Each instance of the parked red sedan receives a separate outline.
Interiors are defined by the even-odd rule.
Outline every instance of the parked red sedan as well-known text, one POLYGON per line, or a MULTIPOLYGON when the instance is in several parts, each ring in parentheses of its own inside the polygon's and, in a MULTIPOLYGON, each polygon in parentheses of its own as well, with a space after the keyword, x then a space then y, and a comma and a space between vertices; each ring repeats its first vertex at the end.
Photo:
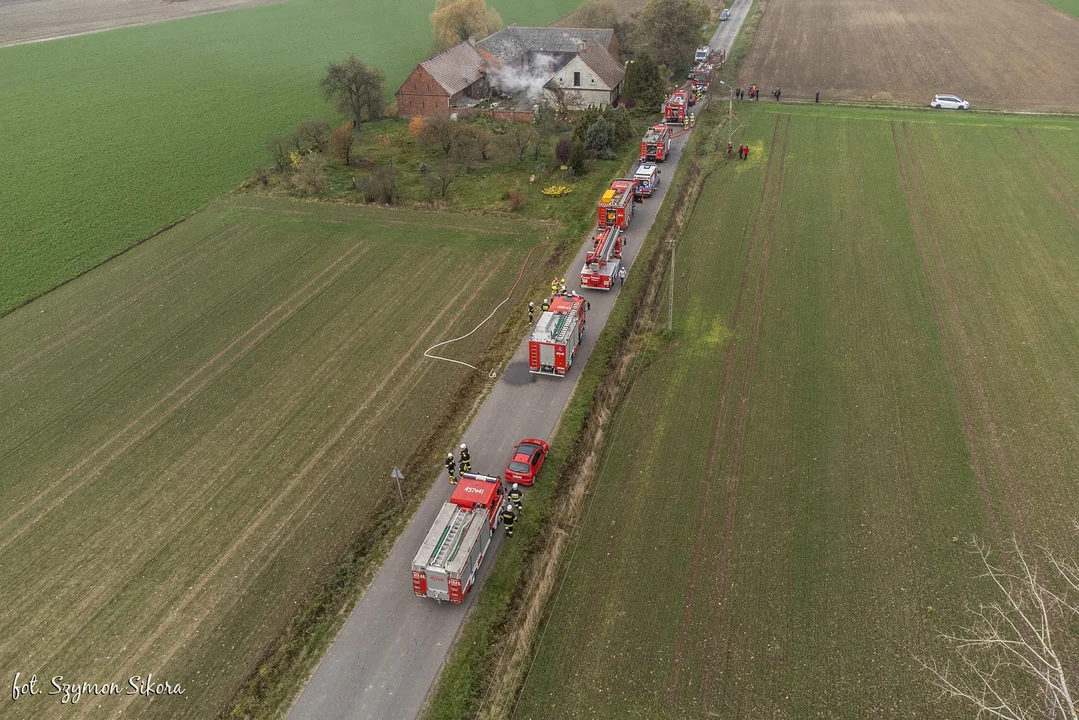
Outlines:
POLYGON ((506 481, 511 483, 515 482, 522 485, 532 485, 541 468, 549 450, 548 443, 542 440, 533 438, 526 438, 516 446, 504 474, 506 481))

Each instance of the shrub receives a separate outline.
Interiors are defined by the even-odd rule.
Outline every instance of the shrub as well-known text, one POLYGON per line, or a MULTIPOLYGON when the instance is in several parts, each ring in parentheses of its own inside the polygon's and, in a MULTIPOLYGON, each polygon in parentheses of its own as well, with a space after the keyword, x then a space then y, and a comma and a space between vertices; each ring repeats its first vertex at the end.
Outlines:
POLYGON ((600 117, 591 124, 587 129, 584 139, 586 149, 593 150, 598 154, 603 152, 612 150, 615 140, 615 125, 604 117, 600 117))
POLYGON ((519 210, 526 204, 527 198, 520 190, 514 189, 509 191, 508 196, 508 202, 507 207, 512 212, 519 210))
POLYGON ((289 185, 293 192, 301 196, 314 196, 320 194, 326 190, 328 185, 327 177, 323 168, 323 157, 317 153, 310 153, 301 159, 298 163, 295 170, 289 178, 289 185))
POLYGON ((396 184, 398 177, 398 170, 393 167, 380 167, 373 171, 354 178, 354 186, 361 194, 366 202, 370 203, 395 204, 398 199, 398 190, 396 184))
POLYGON ((586 170, 586 149, 584 143, 580 142, 573 142, 568 164, 573 173, 579 176, 584 174, 586 170))
POLYGON ((561 165, 568 165, 573 147, 573 141, 569 138, 562 138, 557 143, 555 147, 555 156, 561 165))
POLYGON ((423 133, 424 125, 424 121, 422 117, 416 116, 409 122, 408 131, 409 135, 414 139, 419 139, 423 133))

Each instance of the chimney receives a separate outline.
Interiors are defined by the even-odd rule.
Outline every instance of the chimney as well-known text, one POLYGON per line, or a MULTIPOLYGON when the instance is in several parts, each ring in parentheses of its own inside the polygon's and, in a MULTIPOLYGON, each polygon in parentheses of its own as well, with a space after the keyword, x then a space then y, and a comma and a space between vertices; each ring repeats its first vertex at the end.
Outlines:
POLYGON ((579 53, 583 53, 587 48, 587 43, 583 41, 578 41, 578 51, 579 53))

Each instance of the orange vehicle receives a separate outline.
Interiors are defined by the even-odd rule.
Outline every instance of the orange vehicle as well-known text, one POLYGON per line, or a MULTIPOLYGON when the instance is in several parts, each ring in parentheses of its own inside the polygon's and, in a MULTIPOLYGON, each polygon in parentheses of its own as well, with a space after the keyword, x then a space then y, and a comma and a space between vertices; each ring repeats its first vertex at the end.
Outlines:
POLYGON ((631 178, 623 178, 614 181, 602 197, 598 206, 598 224, 600 228, 605 228, 613 224, 623 229, 627 228, 632 218, 634 208, 636 181, 631 178))

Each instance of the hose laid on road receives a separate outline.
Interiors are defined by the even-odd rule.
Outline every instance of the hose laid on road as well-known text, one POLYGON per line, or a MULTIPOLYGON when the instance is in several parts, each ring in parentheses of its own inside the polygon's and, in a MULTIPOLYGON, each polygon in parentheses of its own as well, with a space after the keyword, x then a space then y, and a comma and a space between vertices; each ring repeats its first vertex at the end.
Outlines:
POLYGON ((530 250, 523 263, 518 277, 511 288, 506 298, 496 305, 489 315, 467 334, 448 340, 437 343, 426 350, 424 356, 432 359, 445 361, 465 366, 476 371, 480 370, 468 363, 459 360, 431 354, 436 348, 456 342, 467 338, 477 331, 492 318, 503 305, 510 300, 515 290, 522 278, 530 258, 536 249, 552 246, 550 242, 537 245, 530 250))

